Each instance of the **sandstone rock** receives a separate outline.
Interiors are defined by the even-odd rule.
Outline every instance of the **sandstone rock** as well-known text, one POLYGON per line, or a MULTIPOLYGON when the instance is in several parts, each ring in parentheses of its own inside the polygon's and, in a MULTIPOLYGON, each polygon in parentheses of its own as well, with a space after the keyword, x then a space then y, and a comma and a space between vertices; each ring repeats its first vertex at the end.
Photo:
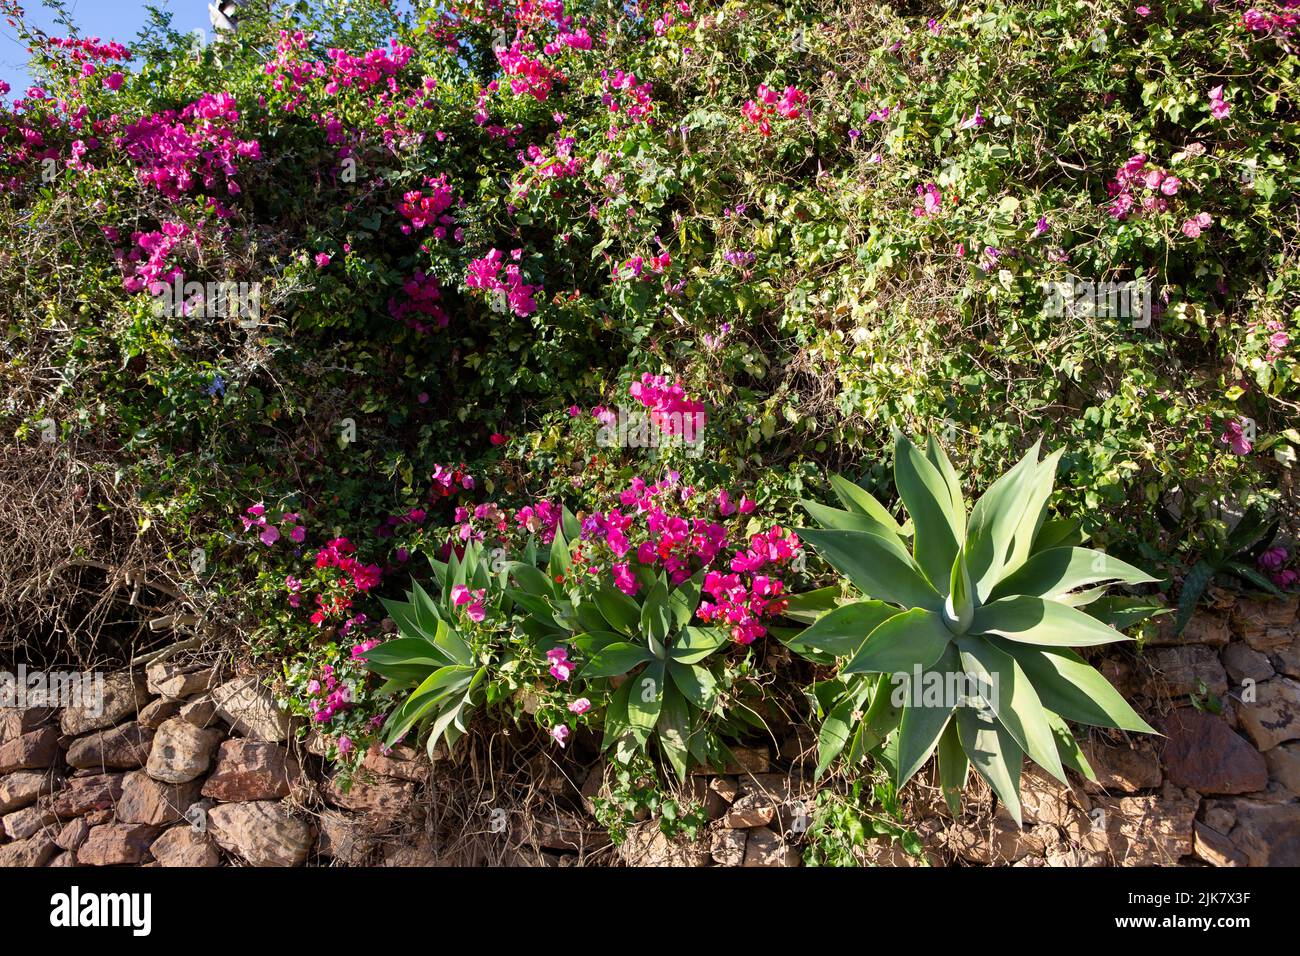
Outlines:
MULTIPOLYGON (((1037 767, 1026 765, 1021 781, 1022 818, 1026 825, 1043 824, 1054 826, 1063 826, 1072 819, 1081 800, 1070 788, 1037 767)), ((997 815, 1007 822, 1012 822, 1006 808, 1000 804, 997 815)))
POLYGON ((92 827, 84 815, 65 824, 58 832, 54 839, 57 846, 66 851, 75 852, 85 841, 92 827))
POLYGON ((217 712, 217 705, 209 694, 181 704, 179 715, 182 719, 202 729, 209 729, 220 722, 217 712))
POLYGON ((1228 837, 1202 822, 1197 821, 1194 826, 1194 852, 1197 857, 1217 867, 1246 866, 1246 857, 1234 847, 1228 837))
POLYGON ((1300 638, 1274 650, 1270 661, 1278 671, 1290 677, 1300 678, 1300 638))
POLYGON ((1264 756, 1269 769, 1270 778, 1284 787, 1294 794, 1300 795, 1300 743, 1287 743, 1275 747, 1266 752, 1264 756))
POLYGON ((1254 686, 1255 701, 1242 700, 1238 707, 1238 718, 1260 751, 1266 751, 1284 742, 1300 738, 1300 683, 1286 677, 1277 677, 1254 686))
POLYGON ((1163 678, 1168 687, 1168 693, 1173 697, 1210 693, 1221 698, 1228 690, 1227 676, 1214 649, 1203 645, 1188 645, 1172 647, 1155 647, 1149 655, 1154 668, 1163 678))
POLYGON ((188 823, 166 829, 151 845, 150 850, 156 861, 163 867, 214 867, 220 865, 220 855, 208 837, 195 831, 188 823))
POLYGON ((298 762, 279 744, 244 738, 231 738, 221 744, 214 773, 203 783, 202 792, 204 796, 227 802, 240 802, 252 800, 279 799, 288 795, 292 784, 300 774, 298 762))
POLYGON ((337 778, 332 778, 324 789, 327 802, 343 809, 364 813, 381 819, 390 820, 410 815, 415 807, 415 784, 379 775, 359 774, 353 779, 351 787, 345 791, 337 778))
POLYGON ((53 726, 46 726, 36 730, 26 733, 0 745, 0 773, 9 773, 17 770, 49 768, 58 756, 58 733, 53 726))
POLYGON ((423 836, 413 843, 389 844, 384 846, 382 867, 415 868, 427 868, 443 865, 427 838, 423 836))
POLYGON ((46 865, 58 852, 58 848, 54 841, 53 829, 47 828, 27 839, 17 841, 0 846, 0 868, 15 867, 38 867, 46 865))
POLYGON ((155 731, 136 722, 131 722, 76 739, 69 748, 66 757, 67 763, 74 768, 98 770, 135 768, 143 765, 148 758, 155 731))
POLYGON ((726 827, 737 829, 746 829, 766 826, 775 818, 778 804, 772 797, 759 793, 751 793, 737 799, 731 806, 724 819, 726 827))
POLYGON ((198 728, 181 718, 173 718, 161 724, 156 732, 146 768, 149 775, 158 780, 170 783, 183 783, 194 779, 207 771, 220 736, 217 732, 198 728))
POLYGON ((1223 650, 1221 659, 1228 677, 1238 686, 1245 679, 1250 679, 1257 683, 1268 679, 1275 674, 1267 656, 1243 643, 1232 643, 1223 650))
POLYGON ((749 831, 742 829, 730 829, 725 828, 712 831, 710 852, 713 859, 718 865, 734 867, 742 866, 744 862, 746 845, 749 831))
POLYGON ((51 721, 57 710, 52 707, 39 706, 23 708, 0 708, 0 744, 38 729, 51 721))
POLYGON ((234 679, 215 688, 211 692, 219 716, 228 723, 236 733, 263 741, 285 742, 289 739, 292 727, 290 716, 278 707, 271 693, 259 683, 255 677, 248 676, 234 679))
MULTIPOLYGON (((1059 844, 1049 849, 1043 858, 1043 866, 1054 868, 1077 868, 1110 866, 1109 854, 1090 851, 1083 847, 1059 844)), ((1025 858, 1013 865, 1027 864, 1038 858, 1030 856, 1025 858)))
MULTIPOLYGON (((766 748, 734 747, 731 750, 732 758, 722 770, 723 774, 730 775, 766 773, 770 771, 770 757, 766 748)), ((698 765, 689 770, 691 774, 710 775, 717 772, 713 767, 698 765)))
POLYGON ((1161 758, 1169 780, 1179 786, 1192 788, 1203 794, 1237 794, 1263 789, 1268 783, 1267 767, 1261 754, 1245 740, 1229 728, 1223 718, 1191 708, 1181 708, 1174 711, 1163 723, 1163 732, 1167 735, 1161 758))
POLYGON ((123 774, 110 773, 70 778, 67 786, 52 796, 52 808, 61 820, 96 811, 113 807, 122 793, 123 774))
MULTIPOLYGON (((406 745, 399 745, 384 753, 377 743, 368 750, 362 767, 375 773, 411 782, 420 783, 427 781, 431 766, 423 751, 406 745)), ((564 789, 569 788, 561 773, 560 778, 565 784, 564 789)), ((547 761, 548 768, 555 766, 547 761)))
POLYGON ((949 828, 946 835, 946 843, 949 849, 962 859, 979 863, 1011 863, 1029 855, 1041 855, 1060 838, 1055 827, 1045 823, 1023 830, 1005 818, 995 816, 991 826, 974 827, 958 824, 949 828))
POLYGON ((51 807, 48 798, 42 798, 36 804, 3 816, 3 832, 12 839, 21 840, 29 838, 47 826, 56 822, 58 817, 51 807))
POLYGON ((140 710, 137 720, 140 725, 154 730, 166 720, 179 715, 183 701, 164 698, 160 698, 152 701, 140 710))
POLYGON ((1167 783, 1160 795, 1128 797, 1101 803, 1112 854, 1120 866, 1171 866, 1192 852, 1194 820, 1199 806, 1199 799, 1167 783))
POLYGON ((364 865, 375 843, 363 824, 350 815, 333 810, 325 810, 317 820, 320 836, 316 847, 321 855, 349 865, 364 865))
POLYGON ((78 866, 75 852, 71 851, 66 851, 56 855, 46 866, 50 868, 61 867, 74 867, 78 866))
POLYGON ((208 813, 208 830, 218 845, 255 866, 270 867, 300 866, 306 861, 312 842, 311 828, 303 821, 292 816, 279 803, 267 801, 240 802, 216 805, 208 813))
POLYGON ((65 735, 78 736, 114 725, 130 717, 136 716, 139 710, 148 703, 149 697, 144 673, 139 671, 132 672, 122 671, 104 677, 102 708, 99 701, 84 701, 78 706, 69 706, 62 711, 61 728, 65 735))
POLYGON ((77 852, 77 860, 81 865, 98 866, 137 864, 143 862, 153 841, 159 832, 157 827, 134 824, 109 823, 91 828, 88 837, 77 852))
POLYGON ((50 771, 19 771, 0 778, 0 815, 6 814, 35 802, 38 798, 50 795, 65 785, 63 777, 50 771))
POLYGON ((618 850, 619 856, 626 865, 640 867, 696 867, 707 866, 710 861, 710 850, 707 842, 701 839, 693 842, 682 839, 671 839, 664 835, 656 821, 648 821, 629 828, 627 837, 618 850))
POLYGON ((216 669, 181 665, 170 662, 161 662, 149 665, 146 671, 148 688, 150 692, 165 698, 180 699, 208 690, 215 681, 216 669))
POLYGON ((1199 610, 1192 615, 1181 634, 1175 634, 1175 623, 1173 615, 1164 615, 1156 619, 1155 633, 1148 636, 1147 647, 1155 647, 1184 646, 1198 644, 1214 647, 1221 647, 1229 643, 1231 636, 1228 617, 1209 611, 1199 610))
POLYGON ((606 832, 588 824, 585 820, 574 814, 560 812, 556 814, 537 814, 528 819, 512 816, 510 822, 511 843, 555 850, 584 851, 590 852, 608 846, 610 841, 606 832))
POLYGON ((796 848, 787 844, 780 835, 766 828, 758 828, 749 830, 743 866, 748 867, 796 867, 801 865, 801 856, 796 848))
POLYGON ((1231 614, 1231 621, 1234 631, 1254 649, 1264 651, 1290 642, 1293 636, 1297 607, 1297 596, 1293 594, 1284 599, 1265 599, 1243 598, 1239 599, 1231 614))
POLYGON ((1245 857, 1249 866, 1283 866, 1292 867, 1300 865, 1300 805, 1267 803, 1250 800, 1238 800, 1236 807, 1237 822, 1229 836, 1232 843, 1245 857))
POLYGON ((185 813, 197 799, 200 784, 197 780, 179 784, 167 784, 154 779, 146 773, 137 771, 127 774, 124 779, 122 795, 117 805, 117 817, 120 822, 158 826, 179 821, 185 818, 185 813))
POLYGON ((1097 738, 1086 739, 1080 745, 1085 757, 1094 770, 1097 778, 1096 782, 1086 781, 1083 788, 1090 792, 1109 792, 1130 793, 1159 787, 1164 780, 1155 746, 1148 737, 1135 738, 1130 743, 1113 746, 1107 745, 1097 738))

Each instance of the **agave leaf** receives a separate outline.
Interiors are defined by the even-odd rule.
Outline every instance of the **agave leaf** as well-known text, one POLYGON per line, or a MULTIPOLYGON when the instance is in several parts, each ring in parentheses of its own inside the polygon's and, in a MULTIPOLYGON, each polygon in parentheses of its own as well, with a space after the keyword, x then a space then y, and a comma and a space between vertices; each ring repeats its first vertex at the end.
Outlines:
POLYGON ((587 631, 573 636, 570 642, 573 646, 584 654, 590 657, 615 644, 626 642, 625 636, 611 632, 595 630, 597 631, 587 631))
POLYGON ((995 719, 990 711, 964 707, 957 710, 956 720, 961 745, 977 772, 985 779, 1012 816, 1018 826, 1022 826, 1022 811, 1019 793, 1019 784, 1024 753, 1008 731, 995 719), (980 713, 986 716, 987 720, 981 720, 980 713))
POLYGON ((687 627, 681 631, 673 647, 668 650, 670 658, 680 664, 696 664, 705 659, 725 644, 728 639, 727 633, 719 628, 711 628, 687 627))
POLYGON ((844 656, 852 653, 862 646, 868 635, 884 622, 898 613, 897 608, 881 601, 864 600, 842 606, 821 617, 810 627, 802 631, 795 639, 795 643, 838 656, 844 656))
POLYGON ((514 578, 521 589, 528 594, 544 598, 553 597, 554 593, 551 583, 546 574, 532 564, 516 561, 506 562, 506 569, 510 576, 514 578))
POLYGON ((699 603, 701 588, 706 572, 702 569, 692 577, 675 588, 669 593, 668 602, 673 621, 678 629, 685 627, 689 624, 699 603))
POLYGON ((1026 509, 1037 473, 1037 456, 1040 442, 1036 442, 1029 452, 1014 466, 995 481, 973 507, 967 529, 965 552, 971 575, 975 582, 977 603, 983 603, 1001 575, 1026 509))
POLYGON ((654 655, 644 646, 625 642, 611 643, 595 654, 581 672, 581 676, 586 679, 616 676, 624 674, 639 664, 654 660, 654 655))
POLYGON ((1049 710, 1078 723, 1149 733, 1156 733, 1132 708, 1099 672, 1075 653, 1065 648, 1046 647, 1040 648, 995 639, 994 643, 1017 660, 1033 684, 1044 706, 1049 710))
POLYGON ((686 702, 674 688, 670 686, 664 689, 662 703, 657 723, 657 738, 663 753, 681 782, 685 779, 689 754, 690 720, 686 702))
POLYGON ((994 634, 1022 643, 1041 645, 1080 647, 1130 640, 1127 636, 1105 625, 1081 611, 1058 602, 1026 595, 998 599, 976 609, 970 634, 994 634))
POLYGON ((819 778, 834 760, 843 750, 852 733, 853 722, 852 715, 861 705, 861 700, 853 694, 845 694, 823 720, 818 739, 818 763, 814 775, 819 778))
MULTIPOLYGON (((896 768, 896 785, 900 790, 925 763, 936 748, 943 732, 956 708, 950 700, 935 707, 924 704, 924 692, 913 687, 914 677, 909 673, 903 680, 904 703, 898 736, 898 752, 896 768)), ((928 670, 941 675, 955 672, 960 666, 956 649, 950 644, 936 666, 928 670)), ((922 681, 928 680, 923 674, 922 681)))
POLYGON ((636 633, 641 621, 642 609, 634 600, 615 587, 605 583, 594 595, 595 602, 603 617, 617 630, 629 635, 636 633))
POLYGON ((799 532, 801 538, 811 543, 835 569, 847 576, 865 596, 910 608, 919 607, 937 610, 942 607, 942 598, 929 583, 906 550, 877 535, 861 532, 806 529, 799 532))
POLYGON ((857 512, 834 508, 809 500, 801 500, 799 503, 822 528, 832 530, 849 530, 875 533, 884 536, 893 532, 870 516, 857 512))
POLYGON ((1280 598, 1284 596, 1282 591, 1277 587, 1266 577, 1253 567, 1237 561, 1227 561, 1223 567, 1227 570, 1263 591, 1280 598))
POLYGON ((959 817, 961 812, 961 800, 969 774, 970 762, 961 745, 956 721, 950 720, 943 732, 938 743, 937 754, 940 784, 946 804, 954 817, 959 817))
POLYGON ((998 720, 1015 739, 1020 748, 1032 759, 1062 782, 1066 782, 1050 723, 1040 700, 1029 679, 1013 657, 987 641, 965 638, 958 641, 961 662, 967 676, 980 682, 985 690, 984 698, 998 720))
POLYGON ((954 468, 942 447, 931 434, 927 441, 926 457, 939 471, 949 491, 950 513, 958 517, 958 523, 954 528, 958 544, 965 540, 967 511, 962 491, 961 478, 954 468))
POLYGON ((643 743, 653 729, 659 717, 665 693, 665 665, 663 660, 653 660, 645 669, 627 682, 633 686, 628 698, 628 718, 631 729, 643 743))
POLYGON ((1076 519, 1054 518, 1045 520, 1034 538, 1031 551, 1035 552, 1061 547, 1076 547, 1084 544, 1085 536, 1080 529, 1080 522, 1076 519))
POLYGON ((870 704, 861 721, 853 738, 849 758, 853 765, 879 747, 899 728, 904 709, 894 699, 894 687, 888 675, 880 675, 873 680, 864 680, 863 683, 871 692, 870 704))
POLYGON ((455 663, 442 648, 422 638, 402 636, 379 644, 367 651, 365 657, 366 666, 377 673, 384 674, 384 668, 396 665, 415 665, 437 668, 455 663))
POLYGON ((958 552, 952 567, 949 591, 944 610, 944 617, 949 627, 954 633, 965 634, 973 623, 975 606, 974 584, 970 577, 964 546, 958 552))
POLYGON ((1064 449, 1059 449, 1045 457, 1043 461, 1037 463, 1033 476, 1027 486, 1028 497, 1014 536, 1010 552, 1001 574, 1011 573, 1018 569, 1030 555, 1034 539, 1045 521, 1057 465, 1064 449))
POLYGON ((943 596, 947 595, 952 568, 958 549, 964 518, 953 513, 951 492, 942 474, 901 432, 895 429, 895 483, 914 526, 913 551, 915 560, 933 587, 943 596))
POLYGON ((611 694, 605 713, 602 751, 606 750, 631 730, 628 716, 628 700, 632 685, 632 681, 626 681, 611 694))
POLYGON ((786 618, 808 624, 813 623, 823 615, 837 607, 842 591, 839 585, 835 585, 790 596, 787 600, 787 606, 782 615, 786 618))
POLYGON ((915 608, 890 617, 871 631, 859 650, 841 670, 842 674, 865 673, 890 673, 911 672, 915 666, 926 670, 943 655, 953 636, 939 613, 921 608, 915 608))
POLYGON ((1089 781, 1096 782, 1096 775, 1073 734, 1063 719, 1055 713, 1047 711, 1047 716, 1053 732, 1059 756, 1063 765, 1079 774, 1089 781))
POLYGON ((1152 617, 1170 613, 1172 610, 1157 603, 1153 598, 1116 596, 1103 597, 1088 604, 1085 613, 1118 630, 1126 629, 1140 622, 1152 617))
POLYGON ((1104 581, 1120 581, 1127 584, 1151 583, 1158 580, 1139 569, 1101 551, 1085 548, 1063 547, 1040 551, 1030 557, 1020 568, 1004 577, 989 594, 990 600, 1017 595, 1032 595, 1044 597, 1055 597, 1086 585, 1104 581))
POLYGON ((846 509, 859 513, 871 518, 881 526, 887 534, 882 532, 883 537, 897 537, 900 532, 898 523, 885 507, 872 495, 860 486, 837 474, 831 474, 830 481, 833 490, 846 509))
POLYGON ((716 690, 716 684, 712 672, 700 666, 683 664, 670 660, 667 665, 668 674, 684 698, 701 710, 707 710, 712 706, 716 690))

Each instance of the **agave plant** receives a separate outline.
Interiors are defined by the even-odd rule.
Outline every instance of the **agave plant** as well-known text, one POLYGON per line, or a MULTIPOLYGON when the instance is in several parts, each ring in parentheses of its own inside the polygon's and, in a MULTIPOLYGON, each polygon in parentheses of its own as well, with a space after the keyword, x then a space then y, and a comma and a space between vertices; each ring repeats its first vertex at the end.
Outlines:
MULTIPOLYGON (((571 587, 570 550, 563 527, 552 545, 546 574, 527 561, 507 563, 506 572, 518 585, 506 593, 529 613, 522 626, 539 648, 570 644, 588 659, 577 677, 590 683, 605 700, 603 749, 648 751, 651 739, 681 780, 690 762, 720 764, 730 756, 716 731, 719 726, 731 727, 731 718, 722 714, 719 670, 705 663, 729 643, 727 633, 719 628, 692 624, 699 602, 704 571, 673 587, 662 573, 640 565, 635 570, 645 595, 639 601, 606 581, 594 587, 571 587)), ((752 727, 763 727, 760 717, 740 701, 730 703, 731 716, 752 727)))
POLYGON ((1150 733, 1154 732, 1075 648, 1128 640, 1105 621, 1123 626, 1146 612, 1136 602, 1102 598, 1108 583, 1141 584, 1155 580, 1141 570, 1082 544, 1076 524, 1046 517, 1059 452, 1038 461, 1039 444, 991 486, 968 514, 958 473, 932 438, 923 455, 902 433, 895 432, 895 482, 911 521, 906 529, 867 491, 837 475, 830 479, 844 509, 803 502, 822 529, 803 529, 798 533, 861 593, 861 598, 831 608, 833 591, 815 592, 791 604, 791 615, 815 621, 789 643, 804 653, 846 658, 836 681, 817 689, 826 714, 820 753, 822 769, 847 745, 851 760, 877 750, 894 769, 899 789, 937 752, 939 779, 947 802, 956 814, 972 764, 1019 822, 1019 778, 1026 755, 1064 783, 1066 767, 1094 777, 1065 721, 1150 733))
POLYGON ((483 614, 501 615, 509 610, 509 599, 503 594, 504 572, 491 572, 480 544, 471 541, 459 559, 453 551, 446 563, 431 559, 437 597, 432 596, 414 579, 404 601, 382 601, 396 624, 399 636, 367 651, 364 666, 387 680, 379 689, 379 694, 406 694, 405 699, 391 712, 384 725, 386 746, 392 746, 415 727, 418 737, 427 734, 427 748, 431 755, 439 740, 445 740, 449 750, 467 730, 469 714, 482 702, 487 671, 485 655, 473 649, 473 638, 463 633, 464 624, 472 620, 461 609, 456 598, 482 591, 483 614))

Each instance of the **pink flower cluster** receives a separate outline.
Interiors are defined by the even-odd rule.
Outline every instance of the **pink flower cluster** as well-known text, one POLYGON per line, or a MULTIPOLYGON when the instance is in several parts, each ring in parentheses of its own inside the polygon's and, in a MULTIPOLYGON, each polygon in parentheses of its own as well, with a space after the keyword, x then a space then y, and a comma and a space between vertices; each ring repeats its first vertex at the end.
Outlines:
MULTIPOLYGON (((168 264, 168 259, 189 233, 189 229, 181 222, 163 222, 159 231, 132 232, 133 247, 128 250, 116 249, 113 254, 123 272, 123 286, 129 292, 140 292, 153 289, 156 285, 169 283, 183 274, 179 266, 168 264)), ((110 242, 118 242, 118 231, 110 227, 103 231, 110 242)))
POLYGON ((484 621, 485 616, 484 601, 486 589, 482 588, 473 590, 464 585, 456 585, 452 588, 451 595, 454 607, 463 607, 465 615, 472 621, 476 623, 484 621))
POLYGON ((389 298, 388 309, 390 315, 418 332, 427 333, 435 328, 445 328, 449 323, 449 316, 441 304, 441 292, 439 284, 433 276, 426 275, 422 270, 418 270, 402 284, 405 299, 389 298))
POLYGON ((576 665, 568 657, 567 647, 561 646, 548 651, 546 655, 547 659, 550 664, 549 673, 558 681, 565 682, 569 680, 576 669, 576 665))
POLYGON ((1149 162, 1146 154, 1138 154, 1131 157, 1118 168, 1115 179, 1106 185, 1112 201, 1107 211, 1114 219, 1124 220, 1136 210, 1143 212, 1165 212, 1168 208, 1167 198, 1177 194, 1181 186, 1180 180, 1160 167, 1149 162))
POLYGON ((602 70, 603 90, 601 98, 602 103, 610 113, 625 116, 630 123, 636 123, 642 121, 651 122, 654 108, 652 97, 652 86, 650 82, 639 82, 635 74, 619 71, 612 72, 602 70))
POLYGON ((548 544, 553 540, 562 515, 562 506, 544 499, 518 509, 515 515, 516 524, 521 530, 537 535, 542 543, 548 544))
POLYGON ((382 570, 377 564, 364 565, 352 556, 357 549, 347 538, 340 537, 330 541, 318 551, 315 564, 316 568, 334 567, 348 574, 356 591, 367 592, 378 584, 382 576, 382 570))
POLYGON ((807 95, 793 86, 787 86, 782 94, 764 84, 759 84, 756 93, 756 99, 748 100, 741 109, 742 116, 750 125, 756 126, 761 136, 770 136, 772 129, 771 121, 774 115, 789 120, 797 119, 801 114, 801 107, 809 101, 807 95))
POLYGON ((564 74, 533 55, 536 51, 536 45, 527 41, 515 40, 509 48, 496 50, 496 57, 507 79, 512 93, 517 96, 529 95, 539 102, 547 99, 554 83, 565 79, 564 74))
POLYGON ((396 92, 396 76, 414 55, 414 50, 393 39, 389 41, 389 50, 374 49, 359 57, 352 55, 341 49, 328 49, 328 53, 333 60, 333 77, 324 89, 326 93, 333 95, 346 88, 351 88, 363 92, 386 80, 390 91, 396 92))
POLYGON ((448 468, 436 463, 430 477, 431 481, 431 498, 448 497, 462 490, 472 490, 476 484, 475 480, 468 472, 464 463, 454 468, 448 468))
POLYGON ((401 231, 407 235, 438 222, 433 234, 435 238, 442 239, 446 234, 446 227, 454 224, 454 219, 443 214, 451 206, 453 199, 451 188, 447 183, 447 178, 445 174, 436 178, 425 177, 425 190, 407 191, 396 209, 408 222, 401 224, 401 231))
POLYGON ((1257 565, 1261 571, 1269 574, 1274 584, 1280 588, 1290 588, 1300 582, 1300 573, 1293 569, 1283 567, 1289 556, 1287 549, 1282 547, 1273 547, 1262 552, 1257 559, 1257 565))
POLYGON ((309 706, 313 714, 313 720, 318 723, 328 722, 339 712, 352 704, 352 694, 350 686, 336 678, 333 666, 327 665, 322 668, 323 687, 320 680, 311 679, 306 686, 306 691, 309 697, 309 706))
POLYGON ((650 411, 650 421, 665 434, 680 435, 686 442, 693 442, 702 434, 705 424, 705 412, 703 403, 688 397, 679 380, 670 384, 665 376, 654 376, 645 372, 639 382, 634 382, 629 388, 630 395, 650 411))
MULTIPOLYGON (((232 197, 241 191, 234 177, 238 172, 237 159, 260 159, 260 147, 256 140, 239 138, 234 130, 240 116, 230 93, 204 94, 177 114, 171 110, 142 119, 126 128, 116 142, 138 166, 141 181, 152 186, 171 199, 179 198, 201 183, 204 189, 211 191, 221 186, 232 197)), ((218 215, 229 216, 224 206, 214 202, 218 215)))
POLYGON ((1300 10, 1300 0, 1280 0, 1272 5, 1277 8, 1275 13, 1260 9, 1261 4, 1254 5, 1243 14, 1243 23, 1248 30, 1255 33, 1268 34, 1287 38, 1300 24, 1300 12, 1291 12, 1300 10))
POLYGON ((713 597, 714 601, 701 601, 697 613, 702 620, 727 627, 735 643, 747 645, 766 635, 768 629, 761 623, 764 618, 781 614, 788 603, 782 596, 783 584, 779 579, 766 575, 756 575, 747 583, 739 573, 722 574, 712 570, 705 575, 703 591, 713 597))
POLYGON ((916 186, 916 193, 921 199, 922 205, 912 209, 912 216, 923 217, 935 215, 941 212, 942 206, 942 194, 937 185, 932 182, 916 186))
MULTIPOLYGON (((502 296, 502 300, 516 316, 525 317, 535 312, 537 307, 533 294, 541 291, 541 285, 530 285, 523 282, 519 266, 514 263, 503 266, 503 256, 500 250, 493 249, 484 257, 470 262, 466 284, 471 288, 483 289, 491 294, 496 293, 502 296)), ((511 258, 517 261, 522 255, 522 250, 514 250, 511 258)))
POLYGON ((267 518, 264 503, 260 502, 246 509, 245 515, 241 516, 244 531, 247 532, 255 528, 259 530, 258 539, 268 547, 273 545, 281 538, 282 534, 295 543, 301 543, 305 538, 306 534, 301 517, 297 512, 284 512, 277 523, 271 523, 267 518))

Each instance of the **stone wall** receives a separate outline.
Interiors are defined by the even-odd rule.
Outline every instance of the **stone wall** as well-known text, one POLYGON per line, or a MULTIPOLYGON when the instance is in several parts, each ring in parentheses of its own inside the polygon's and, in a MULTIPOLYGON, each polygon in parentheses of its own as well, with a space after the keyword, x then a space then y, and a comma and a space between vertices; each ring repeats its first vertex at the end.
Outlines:
MULTIPOLYGON (((444 852, 458 837, 426 825, 427 809, 439 799, 439 786, 464 770, 406 747, 367 754, 364 772, 349 789, 327 776, 319 756, 296 742, 296 728, 254 677, 165 663, 108 676, 102 713, 73 708, 0 711, 0 866, 149 865, 173 866, 432 865, 442 862, 530 865, 620 862, 633 865, 795 866, 817 792, 811 774, 815 744, 806 727, 790 729, 780 746, 740 748, 729 772, 693 774, 688 784, 711 818, 707 832, 694 842, 667 840, 652 820, 635 825, 617 850, 593 819, 591 801, 607 785, 604 764, 557 772, 553 761, 540 760, 527 788, 549 793, 556 812, 507 812, 498 827, 485 818, 477 857, 444 852)), ((907 824, 921 835, 929 862, 1029 866, 1300 865, 1300 632, 1296 600, 1265 601, 1212 592, 1213 607, 1198 613, 1177 640, 1167 623, 1138 657, 1124 650, 1104 658, 1103 670, 1165 736, 1093 733, 1084 748, 1100 779, 1067 787, 1032 769, 1023 778, 1024 829, 1017 828, 978 781, 972 783, 962 819, 954 821, 924 778, 909 789, 907 824)), ((880 841, 857 848, 862 862, 877 865, 917 865, 896 847, 880 841)))

